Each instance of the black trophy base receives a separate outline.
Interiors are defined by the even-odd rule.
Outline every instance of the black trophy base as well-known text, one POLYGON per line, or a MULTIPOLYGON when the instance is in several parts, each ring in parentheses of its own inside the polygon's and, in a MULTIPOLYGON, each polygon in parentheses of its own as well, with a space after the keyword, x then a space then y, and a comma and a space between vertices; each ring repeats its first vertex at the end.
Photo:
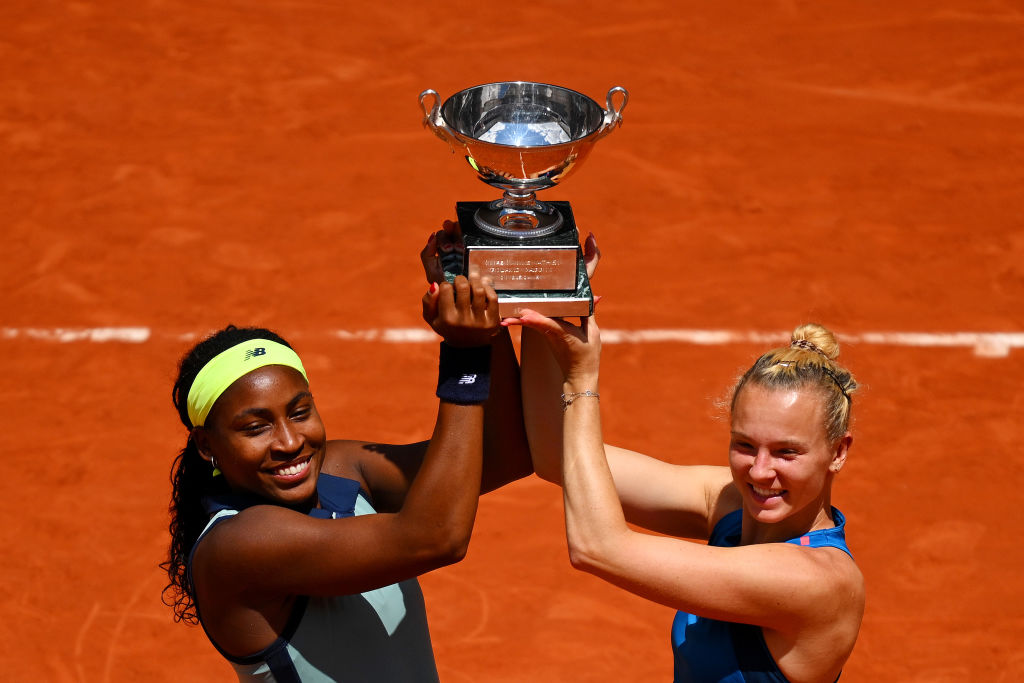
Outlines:
MULTIPOLYGON (((499 314, 503 317, 517 317, 523 309, 530 309, 549 317, 587 317, 593 313, 593 297, 579 241, 579 236, 569 202, 547 202, 559 211, 563 220, 561 228, 554 233, 538 237, 518 238, 492 235, 481 229, 473 219, 478 209, 486 209, 491 202, 458 202, 456 208, 465 247, 462 269, 466 273, 472 265, 479 268, 482 275, 491 277, 499 297, 499 314)), ((446 277, 451 281, 457 274, 446 269, 446 277)))

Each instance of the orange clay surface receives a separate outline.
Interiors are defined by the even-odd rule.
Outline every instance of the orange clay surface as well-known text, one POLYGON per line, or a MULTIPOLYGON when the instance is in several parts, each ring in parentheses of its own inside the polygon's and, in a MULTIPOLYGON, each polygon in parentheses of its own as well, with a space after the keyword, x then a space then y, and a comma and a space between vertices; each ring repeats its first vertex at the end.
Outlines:
MULTIPOLYGON (((871 344, 868 332, 1023 332, 1024 6, 1009 0, 703 2, 333 2, 310 0, 243 2, 6 0, 0 8, 0 408, 4 445, 0 497, 0 636, 4 682, 225 681, 232 675, 199 629, 176 624, 162 602, 170 462, 185 439, 169 401, 176 361, 193 339, 227 323, 270 325, 292 340, 306 361, 330 435, 401 442, 427 438, 434 416, 435 344, 340 338, 336 333, 421 329, 419 248, 459 201, 497 196, 420 124, 417 93, 431 87, 446 97, 468 86, 499 80, 537 80, 578 89, 602 103, 611 85, 629 88, 625 122, 551 198, 571 201, 582 232, 595 231, 604 255, 595 283, 604 330, 700 329, 780 333, 813 319, 847 336, 842 355, 865 387, 855 400, 855 446, 834 492, 869 589, 863 629, 842 681, 1007 682, 1024 681, 1024 554, 1018 520, 1024 482, 1024 348, 871 344), (148 328, 144 341, 54 341, 55 329, 148 328)), ((443 681, 669 681, 671 609, 634 597, 568 566, 558 489, 532 477, 483 498, 468 559, 422 577, 443 681)), ((769 341, 701 345, 671 341, 607 343, 601 390, 607 440, 678 463, 725 463, 727 425, 714 403, 769 341)))

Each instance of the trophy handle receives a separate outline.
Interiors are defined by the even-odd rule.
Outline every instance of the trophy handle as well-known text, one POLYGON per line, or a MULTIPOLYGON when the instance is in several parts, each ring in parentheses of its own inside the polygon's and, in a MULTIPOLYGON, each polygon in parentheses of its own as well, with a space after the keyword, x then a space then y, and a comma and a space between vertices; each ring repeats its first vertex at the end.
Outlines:
POLYGON ((419 98, 420 106, 424 114, 423 123, 424 126, 430 128, 433 133, 442 140, 449 144, 453 151, 456 141, 452 131, 444 122, 440 114, 441 98, 435 90, 427 89, 420 93, 419 98), (429 98, 433 98, 433 103, 428 110, 427 101, 429 98))
POLYGON ((597 132, 596 140, 607 135, 622 124, 622 113, 628 101, 629 97, 628 91, 624 88, 620 86, 615 86, 608 91, 606 99, 607 109, 605 110, 603 123, 601 127, 597 132), (616 95, 621 95, 621 102, 617 108, 615 105, 616 95))

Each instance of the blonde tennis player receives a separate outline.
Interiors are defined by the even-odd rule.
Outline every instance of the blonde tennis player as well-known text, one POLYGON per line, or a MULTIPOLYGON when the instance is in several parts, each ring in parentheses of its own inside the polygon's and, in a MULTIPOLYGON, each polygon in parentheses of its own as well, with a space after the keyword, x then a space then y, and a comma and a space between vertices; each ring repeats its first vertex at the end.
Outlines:
POLYGON ((857 638, 865 602, 864 581, 845 542, 845 518, 831 502, 832 483, 846 461, 852 441, 848 423, 855 380, 836 360, 839 348, 832 333, 816 324, 796 328, 790 345, 767 352, 741 377, 733 392, 727 466, 679 466, 602 443, 599 382, 600 332, 593 317, 576 325, 528 311, 504 324, 523 324, 522 361, 524 412, 537 475, 562 485, 569 554, 572 565, 638 595, 678 610, 672 628, 675 680, 679 683, 830 683, 837 680, 857 638), (629 527, 628 522, 658 533, 652 535, 629 527))

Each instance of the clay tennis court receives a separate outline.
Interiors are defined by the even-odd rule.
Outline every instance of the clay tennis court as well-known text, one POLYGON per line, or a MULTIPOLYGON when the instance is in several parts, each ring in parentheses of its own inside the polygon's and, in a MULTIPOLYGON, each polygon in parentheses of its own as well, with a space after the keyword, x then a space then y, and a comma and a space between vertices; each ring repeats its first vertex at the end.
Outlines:
MULTIPOLYGON (((400 442, 428 437, 435 411, 436 347, 418 312, 424 281, 417 251, 457 202, 498 196, 421 126, 417 93, 431 87, 445 97, 472 84, 531 79, 571 87, 599 101, 617 84, 631 93, 622 128, 598 144, 584 167, 545 198, 571 201, 582 232, 595 231, 604 256, 594 284, 606 340, 601 391, 607 441, 681 463, 725 462, 727 425, 716 405, 738 372, 801 321, 820 321, 843 335, 843 357, 865 388, 855 397, 855 443, 833 499, 849 518, 848 539, 868 582, 867 613, 843 682, 1011 682, 1024 680, 1024 557, 1017 523, 1024 480, 1024 218, 1024 5, 1008 1, 746 2, 349 3, 296 0, 221 3, 9 0, 0 9, 0 389, 5 461, 0 486, 0 628, 5 682, 224 681, 232 674, 198 629, 176 624, 162 602, 170 462, 185 438, 169 401, 176 361, 193 339, 227 323, 264 325, 280 331, 303 355, 329 435, 400 442)), ((571 569, 565 552, 559 490, 532 477, 483 498, 468 559, 423 577, 439 671, 443 681, 669 681, 671 612, 571 569)))

